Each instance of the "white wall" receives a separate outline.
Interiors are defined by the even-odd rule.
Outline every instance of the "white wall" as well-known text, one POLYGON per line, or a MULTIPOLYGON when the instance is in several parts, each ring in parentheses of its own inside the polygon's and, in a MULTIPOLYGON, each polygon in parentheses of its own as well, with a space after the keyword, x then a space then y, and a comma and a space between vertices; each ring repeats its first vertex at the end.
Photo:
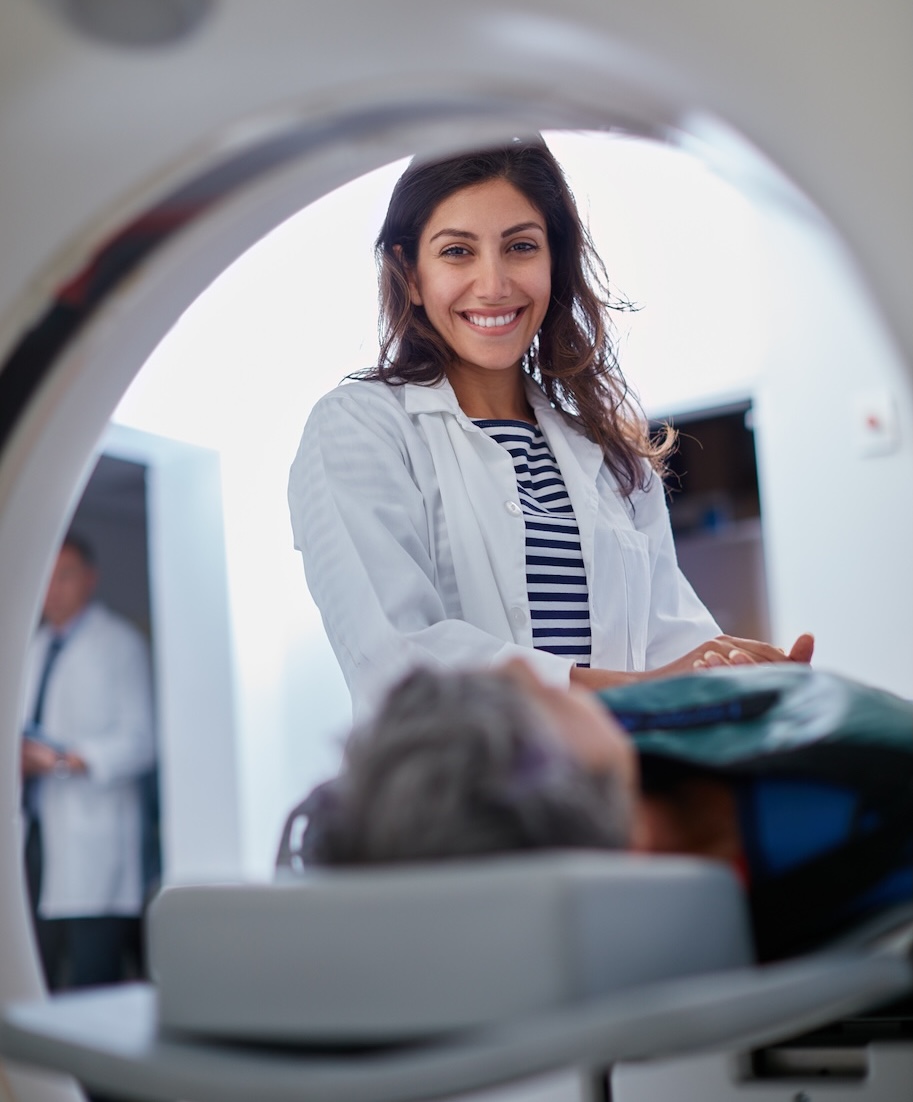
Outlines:
POLYGON ((806 629, 817 633, 816 664, 913 697, 913 513, 910 490, 913 467, 913 409, 900 355, 885 339, 875 311, 841 247, 800 220, 773 209, 765 215, 760 270, 764 273, 766 322, 757 336, 764 349, 764 370, 757 382, 755 418, 772 622, 776 636, 783 641, 806 629), (871 415, 887 423, 883 429, 866 423, 871 415))

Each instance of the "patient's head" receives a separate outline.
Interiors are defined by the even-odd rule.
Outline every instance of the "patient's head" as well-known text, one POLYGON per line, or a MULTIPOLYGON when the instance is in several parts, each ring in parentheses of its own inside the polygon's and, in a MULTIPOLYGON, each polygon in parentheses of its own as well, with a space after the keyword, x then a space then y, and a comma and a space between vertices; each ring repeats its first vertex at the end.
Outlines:
POLYGON ((349 735, 340 776, 317 789, 290 818, 279 861, 288 864, 289 841, 296 814, 309 820, 299 853, 304 861, 321 864, 364 864, 432 860, 547 848, 626 848, 630 842, 633 789, 636 783, 636 763, 630 742, 596 701, 546 687, 523 663, 513 663, 500 672, 454 673, 414 672, 392 690, 373 719, 349 735))

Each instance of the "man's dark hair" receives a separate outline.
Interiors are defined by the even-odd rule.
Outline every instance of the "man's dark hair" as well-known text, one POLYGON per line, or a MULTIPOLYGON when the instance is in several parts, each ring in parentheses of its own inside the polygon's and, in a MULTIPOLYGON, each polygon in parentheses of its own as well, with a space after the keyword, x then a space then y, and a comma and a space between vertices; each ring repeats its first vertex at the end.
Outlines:
POLYGON ((71 530, 66 534, 62 543, 62 548, 69 548, 76 552, 86 566, 92 568, 97 567, 97 559, 94 547, 85 536, 78 532, 71 530))

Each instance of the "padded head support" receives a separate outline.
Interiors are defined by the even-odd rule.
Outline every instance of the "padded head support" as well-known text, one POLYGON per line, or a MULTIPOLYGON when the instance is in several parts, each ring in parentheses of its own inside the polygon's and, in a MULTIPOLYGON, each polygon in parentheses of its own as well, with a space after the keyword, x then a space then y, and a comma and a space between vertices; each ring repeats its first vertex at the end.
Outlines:
POLYGON ((725 868, 711 862, 577 851, 364 870, 314 870, 270 884, 188 886, 165 889, 152 904, 149 916, 149 962, 159 989, 160 1026, 208 1036, 333 1044, 389 1042, 424 1037, 516 1019, 643 983, 742 966, 753 961, 749 925, 740 888, 725 868))

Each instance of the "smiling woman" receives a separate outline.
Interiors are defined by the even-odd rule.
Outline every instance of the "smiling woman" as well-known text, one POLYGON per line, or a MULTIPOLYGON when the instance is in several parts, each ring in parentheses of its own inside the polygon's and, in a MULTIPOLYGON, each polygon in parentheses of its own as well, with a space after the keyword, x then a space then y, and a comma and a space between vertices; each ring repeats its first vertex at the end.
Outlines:
POLYGON ((550 684, 582 683, 597 688, 714 665, 810 659, 812 641, 803 636, 789 655, 765 643, 724 636, 678 568, 663 492, 663 461, 673 444, 671 433, 655 442, 621 375, 614 350, 608 310, 626 306, 609 295, 607 276, 584 228, 562 170, 540 136, 482 151, 409 166, 396 185, 376 247, 381 279, 381 350, 377 366, 325 396, 308 419, 288 488, 293 525, 311 590, 352 694, 356 715, 368 708, 391 682, 412 666, 486 666, 524 656, 550 684))

